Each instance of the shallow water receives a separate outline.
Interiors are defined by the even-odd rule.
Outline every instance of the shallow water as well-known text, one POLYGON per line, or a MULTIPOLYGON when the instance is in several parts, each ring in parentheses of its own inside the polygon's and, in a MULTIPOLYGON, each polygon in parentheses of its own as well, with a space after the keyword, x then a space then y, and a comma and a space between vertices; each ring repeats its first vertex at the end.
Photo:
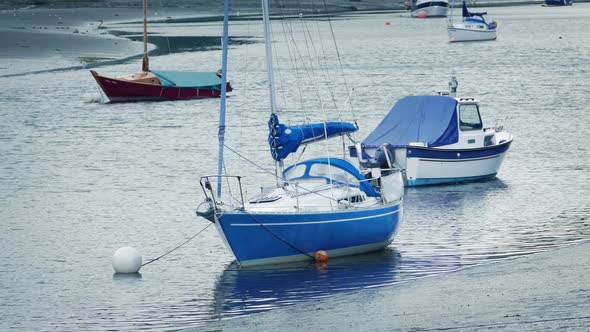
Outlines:
MULTIPOLYGON (((142 269, 140 277, 113 276, 110 259, 117 248, 130 244, 140 250, 145 261, 155 258, 201 230, 208 222, 194 216, 194 210, 203 199, 198 177, 216 173, 218 100, 120 104, 102 104, 97 86, 87 70, 65 71, 0 79, 4 92, 0 96, 0 298, 3 308, 0 329, 41 330, 175 330, 200 326, 210 321, 271 310, 278 307, 404 282, 426 276, 439 276, 471 265, 490 264, 502 259, 544 251, 590 239, 589 150, 586 145, 590 124, 588 112, 590 37, 584 27, 590 15, 590 4, 577 4, 569 8, 520 7, 487 9, 499 25, 498 41, 449 45, 443 19, 415 20, 396 14, 360 15, 331 21, 343 67, 340 71, 327 20, 273 22, 279 68, 279 99, 286 120, 294 120, 302 115, 314 120, 337 115, 334 105, 343 106, 348 94, 345 85, 354 86, 353 103, 361 128, 358 139, 369 133, 399 97, 445 90, 452 72, 459 78, 459 95, 479 97, 486 126, 499 119, 516 138, 496 180, 478 183, 408 189, 405 195, 405 219, 393 244, 386 251, 364 256, 331 260, 327 267, 304 264, 276 268, 238 269, 212 226, 184 247, 142 269), (307 68, 318 53, 322 58, 313 62, 314 72, 292 70, 292 64, 307 68), (282 29, 295 31, 287 44, 282 29), (304 39, 320 32, 323 41, 304 39), (323 87, 326 81, 335 82, 333 91, 323 87), (321 104, 314 101, 317 94, 325 98, 321 104)), ((227 145, 272 172, 266 139, 268 107, 262 43, 231 46, 229 76, 235 89, 228 101, 227 145)), ((216 50, 173 54, 151 58, 151 68, 212 71, 219 68, 220 52, 216 50)), ((228 173, 244 175, 249 196, 261 185, 273 185, 273 179, 241 157, 226 150, 228 173)), ((261 23, 245 21, 232 24, 231 35, 261 40, 261 23)), ((103 74, 116 75, 138 71, 139 61, 97 69, 103 74)), ((219 24, 194 24, 191 29, 204 36, 220 34, 219 24)), ((309 147, 304 158, 324 154, 323 148, 309 147)), ((187 35, 185 22, 176 35, 187 35)), ((330 147, 338 152, 338 141, 330 147)))

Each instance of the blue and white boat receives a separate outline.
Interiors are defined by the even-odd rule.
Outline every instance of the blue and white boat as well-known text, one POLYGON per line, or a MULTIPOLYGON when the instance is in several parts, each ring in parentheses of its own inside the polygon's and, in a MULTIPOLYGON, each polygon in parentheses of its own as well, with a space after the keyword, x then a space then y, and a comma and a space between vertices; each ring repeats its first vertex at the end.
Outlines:
POLYGON ((550 7, 557 6, 569 6, 573 5, 573 1, 571 0, 545 0, 544 5, 545 6, 552 6, 550 7))
POLYGON ((451 42, 480 41, 493 40, 497 39, 497 23, 494 21, 487 23, 483 15, 487 15, 487 12, 469 12, 465 0, 462 3, 462 21, 458 22, 453 22, 453 17, 452 15, 453 9, 451 9, 451 14, 447 30, 450 43, 451 42))
MULTIPOLYGON (((206 197, 204 210, 197 209, 197 215, 204 217, 214 223, 221 237, 240 265, 245 266, 312 260, 316 252, 322 250, 332 257, 364 253, 382 249, 391 243, 398 227, 402 212, 403 182, 401 172, 385 160, 379 165, 362 173, 349 161, 342 158, 324 157, 298 162, 287 168, 283 167, 284 159, 303 145, 326 140, 330 137, 348 135, 357 130, 356 124, 341 122, 332 122, 287 126, 279 122, 275 95, 268 4, 267 0, 262 0, 271 113, 268 123, 270 152, 276 167, 276 187, 261 191, 260 195, 245 201, 242 194, 241 177, 222 174, 225 124, 225 91, 222 91, 219 131, 219 150, 218 175, 201 177, 201 185, 206 197)), ((222 81, 225 82, 227 51, 224 41, 222 72, 222 81)), ((227 35, 227 0, 225 6, 224 39, 227 35)))
POLYGON ((362 142, 361 146, 351 150, 351 155, 357 156, 357 151, 362 151, 365 164, 370 165, 377 151, 385 144, 389 145, 390 157, 398 167, 403 169, 405 183, 408 187, 490 179, 496 176, 513 140, 512 134, 503 131, 501 126, 485 127, 480 114, 479 101, 473 98, 454 98, 457 82, 453 77, 451 94, 412 96, 405 97, 399 100, 381 122, 362 142))

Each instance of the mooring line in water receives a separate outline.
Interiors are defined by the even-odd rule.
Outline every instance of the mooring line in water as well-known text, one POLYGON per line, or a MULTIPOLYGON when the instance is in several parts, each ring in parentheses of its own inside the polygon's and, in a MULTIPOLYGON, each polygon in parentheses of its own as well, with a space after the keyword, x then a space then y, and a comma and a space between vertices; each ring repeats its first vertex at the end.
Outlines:
POLYGON ((244 213, 250 217, 255 221, 262 227, 272 235, 281 241, 297 251, 298 251, 303 254, 310 257, 310 258, 314 259, 314 256, 300 249, 296 246, 283 238, 274 232, 256 218, 256 217, 249 213, 244 211, 244 213))
POLYGON ((167 255, 172 252, 181 247, 193 239, 200 234, 212 224, 213 223, 208 223, 207 226, 206 226, 190 238, 184 242, 177 246, 171 250, 160 256, 141 265, 142 267, 160 259, 161 258, 167 255))

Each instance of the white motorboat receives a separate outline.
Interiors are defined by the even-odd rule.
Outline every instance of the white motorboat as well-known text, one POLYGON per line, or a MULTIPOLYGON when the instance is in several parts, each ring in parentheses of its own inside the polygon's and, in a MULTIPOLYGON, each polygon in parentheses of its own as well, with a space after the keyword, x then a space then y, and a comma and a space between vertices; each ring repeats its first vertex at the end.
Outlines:
POLYGON ((451 93, 423 96, 407 96, 398 101, 374 131, 369 134, 363 141, 350 151, 352 156, 358 156, 358 151, 362 151, 361 157, 369 168, 376 158, 381 158, 383 144, 389 145, 385 156, 402 169, 406 186, 418 186, 489 179, 496 176, 513 140, 512 134, 503 131, 501 126, 485 127, 482 121, 479 108, 479 101, 473 98, 455 98, 457 82, 453 76, 451 93))
POLYGON ((411 13, 412 17, 422 18, 437 17, 446 17, 447 15, 449 4, 448 0, 438 0, 434 1, 430 0, 417 0, 415 5, 411 13))

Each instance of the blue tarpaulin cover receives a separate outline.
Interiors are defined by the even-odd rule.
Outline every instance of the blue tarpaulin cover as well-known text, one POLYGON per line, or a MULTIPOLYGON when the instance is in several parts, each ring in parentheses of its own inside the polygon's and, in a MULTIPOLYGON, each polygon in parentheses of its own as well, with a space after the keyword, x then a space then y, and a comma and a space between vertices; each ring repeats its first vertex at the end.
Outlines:
POLYGON ((152 73, 157 76, 163 86, 168 87, 177 87, 200 88, 208 88, 221 89, 221 78, 214 72, 195 72, 173 71, 157 71, 151 70, 152 73))
POLYGON ((300 145, 335 136, 357 131, 358 129, 354 124, 343 122, 329 122, 299 125, 295 126, 287 126, 280 123, 276 114, 272 114, 268 123, 269 129, 269 135, 268 140, 270 147, 272 157, 276 160, 281 160, 285 158, 291 153, 296 151, 300 145))
POLYGON ((373 132, 368 135, 362 143, 367 147, 377 147, 385 143, 389 143, 397 147, 404 147, 413 142, 419 142, 426 143, 430 147, 442 146, 458 142, 458 128, 456 110, 457 100, 446 96, 408 96, 399 100, 373 132))

